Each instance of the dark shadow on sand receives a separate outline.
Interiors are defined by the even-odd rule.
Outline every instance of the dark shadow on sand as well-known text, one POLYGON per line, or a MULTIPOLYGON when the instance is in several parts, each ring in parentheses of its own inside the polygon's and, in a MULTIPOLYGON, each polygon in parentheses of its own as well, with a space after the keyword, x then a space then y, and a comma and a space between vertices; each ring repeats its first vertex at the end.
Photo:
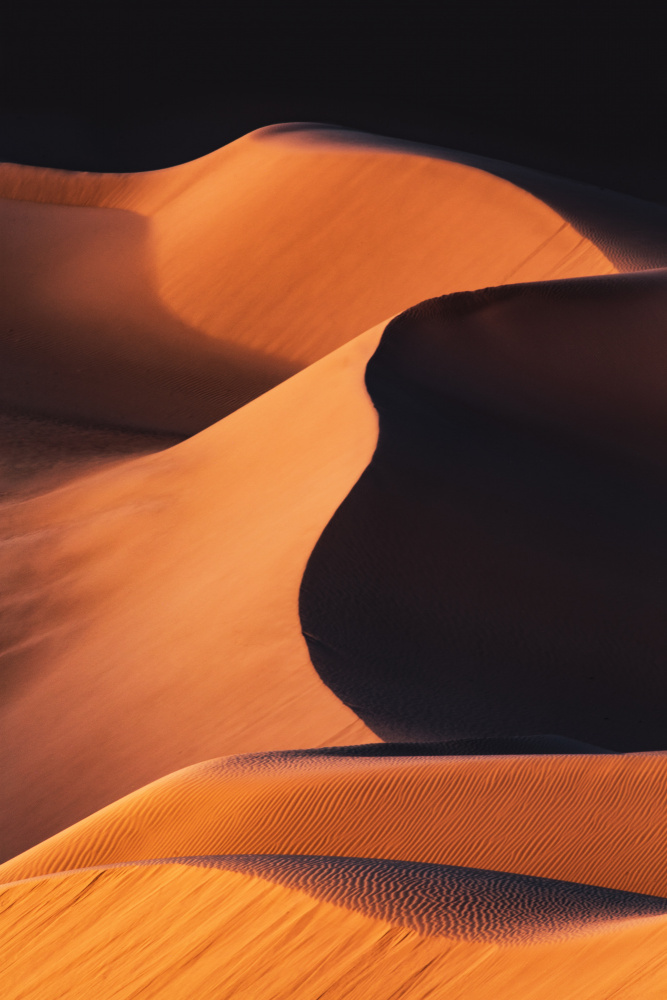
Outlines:
POLYGON ((520 285, 435 299, 409 310, 390 324, 367 370, 367 386, 380 417, 380 437, 372 462, 325 529, 307 565, 300 596, 301 624, 314 664, 324 682, 384 740, 407 742, 469 740, 551 733, 616 751, 660 750, 666 746, 667 644, 667 340, 664 335, 667 275, 654 273, 520 285))
POLYGON ((277 855, 233 855, 166 859, 170 862, 240 872, 304 892, 315 898, 424 935, 471 941, 525 944, 546 939, 563 938, 597 929, 595 925, 667 914, 667 900, 663 898, 538 877, 455 866, 376 859, 277 855))

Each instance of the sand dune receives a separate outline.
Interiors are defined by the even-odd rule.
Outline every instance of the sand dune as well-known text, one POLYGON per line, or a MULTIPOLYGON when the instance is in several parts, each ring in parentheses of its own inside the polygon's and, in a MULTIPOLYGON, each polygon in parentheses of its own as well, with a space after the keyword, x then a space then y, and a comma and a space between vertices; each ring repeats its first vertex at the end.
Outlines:
POLYGON ((325 530, 310 560, 301 595, 301 616, 313 659, 324 681, 384 739, 450 739, 551 732, 620 751, 657 750, 667 746, 664 597, 667 590, 664 514, 667 499, 664 312, 667 305, 667 271, 515 286, 431 300, 393 320, 367 369, 367 385, 380 414, 380 439, 373 461, 325 530))
POLYGON ((396 757, 389 746, 380 754, 340 749, 250 755, 207 762, 163 778, 98 812, 0 867, 2 882, 95 865, 180 856, 236 854, 285 854, 366 857, 462 866, 585 883, 613 889, 667 896, 667 866, 663 852, 667 821, 664 790, 667 777, 667 758, 657 754, 604 755, 574 754, 396 757))
MULTIPOLYGON (((1 530, 7 554, 3 746, 13 764, 3 788, 3 857, 10 856, 152 779, 201 759, 232 753, 373 739, 313 676, 295 612, 301 574, 318 536, 371 458, 378 424, 363 385, 364 368, 384 324, 194 438, 155 455, 129 460, 102 452, 108 467, 91 476, 77 466, 71 484, 3 509, 1 530)), ((183 353, 222 394, 212 409, 198 411, 195 428, 241 401, 229 395, 227 359, 214 364, 208 347, 221 343, 251 353, 248 371, 259 372, 269 354, 299 368, 429 292, 551 276, 609 272, 614 268, 598 249, 535 197, 479 170, 363 138, 345 147, 324 129, 282 127, 260 131, 192 165, 126 177, 82 175, 7 166, 3 182, 15 238, 5 244, 7 296, 9 402, 14 389, 48 414, 183 431, 194 426, 178 416, 208 396, 198 375, 188 374, 184 397, 164 366, 183 353), (150 231, 152 262, 143 266, 128 242, 130 232, 150 231), (197 335, 177 333, 185 322, 197 335)))
MULTIPOLYGON (((303 999, 360 997, 386 1000, 390 996, 405 996, 415 1000, 445 994, 453 1000, 486 1000, 490 995, 548 1000, 555 995, 590 1000, 606 997, 659 999, 664 991, 663 958, 667 932, 665 916, 605 919, 563 937, 556 935, 528 946, 524 943, 504 944, 488 937, 471 941, 421 933, 366 914, 359 907, 338 905, 309 892, 249 874, 199 865, 155 864, 146 866, 84 872, 21 884, 0 890, 0 907, 11 907, 13 931, 4 961, 5 995, 12 1000, 22 997, 77 997, 92 993, 99 998, 170 997, 252 998, 258 1000, 288 996, 303 999)), ((385 862, 384 873, 392 882, 379 888, 388 895, 403 887, 385 862)))
POLYGON ((50 414, 175 433, 190 433, 201 429, 383 320, 430 295, 486 285, 616 270, 603 253, 543 203, 512 184, 474 168, 438 158, 408 143, 394 149, 363 135, 352 145, 340 142, 337 130, 297 125, 261 129, 195 162, 160 171, 131 175, 89 175, 9 165, 0 168, 0 212, 2 216, 0 320, 9 333, 3 338, 0 401, 50 414))
POLYGON ((375 737, 317 680, 300 633, 296 598, 303 567, 320 531, 373 454, 377 420, 363 390, 363 371, 380 331, 364 336, 195 438, 152 456, 114 462, 109 468, 41 496, 4 508, 5 574, 5 697, 2 712, 2 746, 13 767, 3 782, 3 855, 8 857, 135 788, 178 767, 220 754, 358 741, 375 737))
POLYGON ((661 997, 663 990, 667 877, 664 863, 665 813, 665 756, 657 754, 588 754, 437 757, 423 743, 420 757, 388 745, 242 756, 187 769, 127 797, 0 868, 0 880, 25 879, 0 886, 0 917, 7 928, 3 973, 7 997, 133 996, 139 988, 146 996, 277 997, 431 997, 446 986, 451 997, 514 997, 519 987, 533 1000, 559 995, 587 998, 661 997), (39 877, 36 873, 124 858, 127 863, 39 877), (136 863, 130 860, 171 849, 202 854, 136 863))
POLYGON ((661 693, 664 485, 662 359, 663 274, 616 275, 661 259, 661 232, 641 230, 646 211, 561 185, 548 204, 524 190, 539 183, 441 151, 314 126, 265 128, 191 164, 137 175, 90 175, 6 165, 0 168, 3 343, 0 352, 3 585, 2 816, 0 891, 8 998, 23 997, 338 997, 567 998, 663 997, 666 899, 664 755, 612 751, 662 749, 661 693), (380 738, 454 743, 381 744, 380 738))

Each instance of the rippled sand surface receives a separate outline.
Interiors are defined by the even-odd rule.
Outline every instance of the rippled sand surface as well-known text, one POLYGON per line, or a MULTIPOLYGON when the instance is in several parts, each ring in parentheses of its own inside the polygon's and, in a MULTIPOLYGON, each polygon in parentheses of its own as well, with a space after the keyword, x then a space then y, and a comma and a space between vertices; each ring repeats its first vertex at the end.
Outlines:
POLYGON ((4 997, 11 998, 107 997, 318 998, 656 998, 664 996, 667 893, 662 705, 663 272, 664 233, 645 205, 478 158, 321 126, 294 124, 261 129, 193 163, 139 175, 80 174, 6 164, 0 168, 1 258, 0 490, 3 760, 0 897, 4 997))

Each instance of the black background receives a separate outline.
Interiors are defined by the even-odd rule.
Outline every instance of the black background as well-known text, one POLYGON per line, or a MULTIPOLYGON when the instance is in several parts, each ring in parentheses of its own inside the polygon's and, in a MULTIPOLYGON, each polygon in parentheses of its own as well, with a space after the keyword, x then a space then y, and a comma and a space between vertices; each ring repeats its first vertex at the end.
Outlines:
POLYGON ((70 5, 24 3, 5 12, 0 69, 0 158, 21 162, 93 170, 139 170, 171 165, 201 155, 257 127, 281 121, 321 121, 459 148, 541 168, 664 203, 664 149, 665 47, 658 5, 615 5, 448 2, 423 4, 181 3, 176 6, 155 3, 70 5))

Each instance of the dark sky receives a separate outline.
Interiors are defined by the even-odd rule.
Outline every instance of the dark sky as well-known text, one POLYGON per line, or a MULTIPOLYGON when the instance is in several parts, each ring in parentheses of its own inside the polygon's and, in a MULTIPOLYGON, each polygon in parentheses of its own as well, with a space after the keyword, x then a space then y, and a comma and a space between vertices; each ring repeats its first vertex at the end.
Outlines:
POLYGON ((262 125, 289 120, 318 120, 453 146, 551 170, 664 202, 664 146, 665 48, 661 31, 647 4, 609 5, 594 12, 589 4, 443 2, 437 3, 232 3, 32 4, 27 0, 5 15, 0 92, 0 156, 5 159, 87 169, 148 169, 190 159, 262 125))

